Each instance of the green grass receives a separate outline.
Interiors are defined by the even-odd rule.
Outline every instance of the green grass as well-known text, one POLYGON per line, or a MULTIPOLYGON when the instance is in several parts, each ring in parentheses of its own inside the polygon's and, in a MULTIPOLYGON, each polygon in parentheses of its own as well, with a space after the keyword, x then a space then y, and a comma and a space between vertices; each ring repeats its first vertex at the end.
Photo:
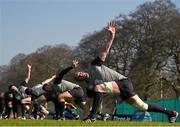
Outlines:
POLYGON ((51 120, 0 120, 0 126, 180 126, 180 123, 176 123, 172 124, 164 122, 132 122, 116 121, 106 121, 108 122, 101 121, 97 121, 93 123, 87 123, 77 120, 76 121, 74 120, 59 121, 51 120))

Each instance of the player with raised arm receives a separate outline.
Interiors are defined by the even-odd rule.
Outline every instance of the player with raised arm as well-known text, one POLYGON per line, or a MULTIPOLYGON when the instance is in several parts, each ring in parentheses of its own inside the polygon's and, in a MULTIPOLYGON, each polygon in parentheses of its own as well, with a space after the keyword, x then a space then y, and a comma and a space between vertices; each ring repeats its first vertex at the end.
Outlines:
POLYGON ((31 64, 27 64, 28 70, 27 75, 24 80, 23 82, 22 82, 18 85, 13 84, 9 86, 9 90, 13 93, 13 99, 12 104, 14 113, 15 112, 17 112, 17 117, 22 118, 24 119, 25 117, 25 108, 26 104, 30 104, 31 103, 31 99, 25 92, 26 87, 27 89, 27 85, 29 81, 31 76, 31 72, 32 66, 31 64), (21 112, 21 117, 20 115, 21 112))
MULTIPOLYGON (((31 88, 27 88, 25 91, 25 93, 31 96, 31 105, 29 111, 29 115, 31 115, 32 111, 33 106, 34 108, 33 115, 35 120, 36 119, 38 118, 37 114, 38 116, 38 111, 39 111, 45 115, 45 118, 49 113, 49 111, 43 106, 41 105, 52 99, 49 98, 51 98, 49 94, 45 91, 43 90, 43 86, 44 84, 48 84, 54 80, 56 76, 57 75, 54 75, 49 78, 43 81, 42 83, 35 85, 31 88)), ((31 116, 29 117, 33 118, 31 116)))
POLYGON ((84 92, 82 88, 78 85, 68 81, 64 80, 63 79, 64 75, 66 74, 75 67, 77 67, 79 66, 79 62, 77 60, 73 60, 72 65, 62 70, 57 74, 55 79, 54 80, 53 84, 45 84, 43 87, 44 90, 48 93, 54 96, 55 97, 57 97, 59 103, 54 103, 57 104, 58 108, 56 111, 57 113, 58 111, 58 120, 64 120, 64 114, 63 114, 65 106, 65 100, 70 99, 74 99, 75 103, 76 103, 80 106, 81 106, 82 108, 85 103, 84 92))
POLYGON ((138 95, 134 93, 133 86, 130 80, 125 76, 103 65, 104 62, 115 38, 116 30, 115 24, 113 22, 109 22, 107 30, 111 33, 111 37, 109 41, 105 44, 104 49, 97 58, 94 59, 91 63, 89 68, 88 69, 88 73, 86 72, 76 72, 75 74, 75 78, 79 80, 86 80, 88 84, 87 89, 87 96, 89 97, 93 97, 93 104, 92 108, 88 117, 83 120, 86 122, 94 122, 96 119, 96 114, 99 108, 102 97, 102 95, 108 93, 120 95, 121 98, 128 103, 138 108, 143 111, 156 112, 162 113, 167 115, 170 123, 174 123, 178 115, 178 112, 170 110, 168 110, 159 106, 144 103, 138 96, 138 95))

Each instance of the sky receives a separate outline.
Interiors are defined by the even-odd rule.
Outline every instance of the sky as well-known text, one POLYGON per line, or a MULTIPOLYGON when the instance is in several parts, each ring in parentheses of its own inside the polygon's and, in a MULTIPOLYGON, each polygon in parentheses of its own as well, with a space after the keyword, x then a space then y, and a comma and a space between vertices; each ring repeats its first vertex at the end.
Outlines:
MULTIPOLYGON (((37 49, 46 45, 66 44, 73 47, 78 45, 83 36, 93 32, 98 31, 105 27, 109 21, 115 19, 119 14, 123 14, 127 15, 135 10, 137 6, 145 2, 149 1, 153 2, 155 0, 0 0, 0 65, 8 65, 11 59, 15 56, 20 53, 29 54, 36 51, 37 49)), ((172 2, 176 4, 177 8, 180 8, 180 0, 172 0, 172 2)))

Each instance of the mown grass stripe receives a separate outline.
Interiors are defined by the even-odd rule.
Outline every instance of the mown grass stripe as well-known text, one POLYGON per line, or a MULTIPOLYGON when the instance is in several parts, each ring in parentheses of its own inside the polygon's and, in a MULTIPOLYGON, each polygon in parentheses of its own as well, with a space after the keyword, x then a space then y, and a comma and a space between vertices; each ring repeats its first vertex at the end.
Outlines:
POLYGON ((180 126, 180 123, 176 123, 172 124, 164 122, 135 122, 119 121, 105 121, 107 122, 101 121, 97 121, 93 123, 86 123, 79 120, 69 120, 63 121, 47 120, 0 120, 0 126, 27 126, 25 127, 32 126, 39 126, 37 127, 44 126, 59 126, 75 126, 79 127, 80 126, 99 126, 97 127, 104 126, 127 126, 125 127, 132 126, 130 127, 135 126, 141 127, 148 126, 154 126, 158 127, 163 126, 172 126, 170 127, 177 126, 175 127, 180 126))

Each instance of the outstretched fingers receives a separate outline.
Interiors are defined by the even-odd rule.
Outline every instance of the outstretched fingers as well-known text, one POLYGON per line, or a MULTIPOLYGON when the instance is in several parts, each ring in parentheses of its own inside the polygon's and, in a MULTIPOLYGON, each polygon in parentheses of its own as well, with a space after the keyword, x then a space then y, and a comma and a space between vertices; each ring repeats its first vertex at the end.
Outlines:
POLYGON ((76 60, 72 60, 74 61, 72 62, 74 67, 76 67, 80 66, 80 64, 79 60, 75 59, 76 60))
POLYGON ((27 64, 28 68, 31 69, 32 68, 32 64, 27 64))
POLYGON ((114 21, 112 21, 108 23, 108 30, 114 35, 116 31, 116 25, 114 21))

